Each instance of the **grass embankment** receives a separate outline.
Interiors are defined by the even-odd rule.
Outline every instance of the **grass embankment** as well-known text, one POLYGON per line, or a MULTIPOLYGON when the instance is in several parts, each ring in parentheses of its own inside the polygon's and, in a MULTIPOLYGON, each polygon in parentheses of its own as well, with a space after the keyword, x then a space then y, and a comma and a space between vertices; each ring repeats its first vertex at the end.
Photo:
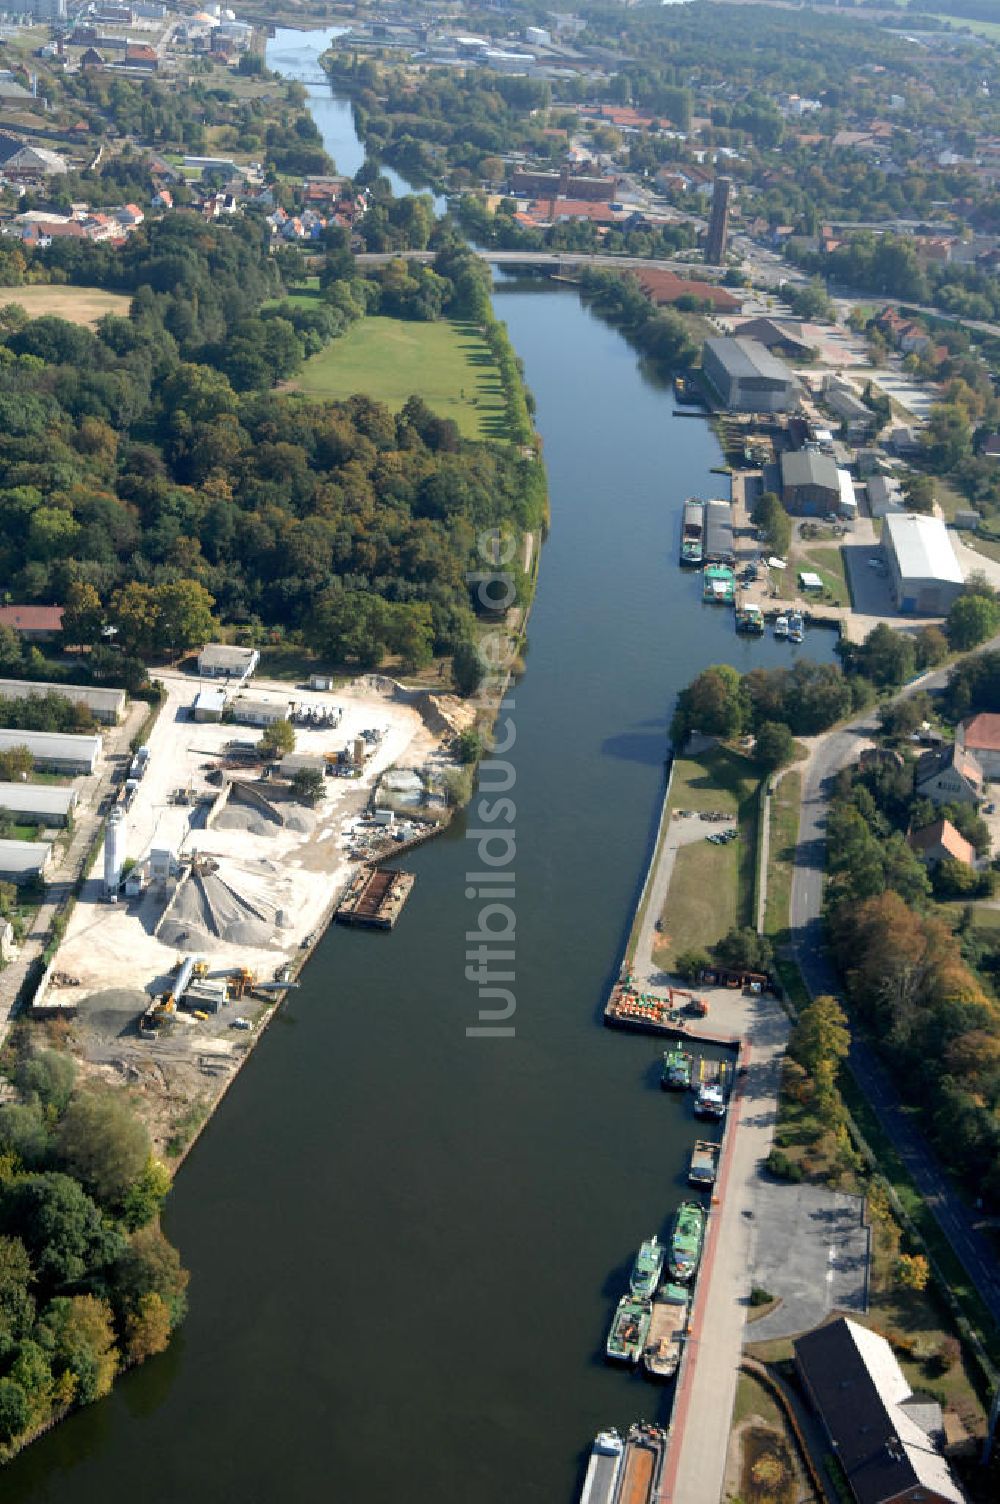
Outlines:
POLYGON ((778 946, 788 941, 789 909, 801 799, 801 774, 791 769, 782 776, 770 801, 768 864, 764 932, 778 946))
POLYGON ((696 758, 675 759, 669 807, 674 819, 676 810, 721 811, 739 818, 739 839, 719 845, 702 838, 678 850, 662 918, 661 940, 654 950, 654 963, 668 971, 677 954, 692 948, 709 949, 732 928, 754 924, 753 901, 759 814, 759 770, 742 754, 717 745, 696 758))
POLYGON ((33 284, 0 289, 0 304, 19 304, 32 319, 44 316, 55 316, 73 323, 93 327, 106 313, 128 318, 131 297, 97 288, 66 285, 33 284))
POLYGON ((454 321, 416 322, 377 316, 358 320, 344 335, 307 361, 290 387, 316 397, 342 399, 361 392, 398 412, 410 395, 417 393, 438 416, 455 420, 464 437, 475 440, 508 438, 507 409, 500 371, 485 340, 475 326, 454 321))

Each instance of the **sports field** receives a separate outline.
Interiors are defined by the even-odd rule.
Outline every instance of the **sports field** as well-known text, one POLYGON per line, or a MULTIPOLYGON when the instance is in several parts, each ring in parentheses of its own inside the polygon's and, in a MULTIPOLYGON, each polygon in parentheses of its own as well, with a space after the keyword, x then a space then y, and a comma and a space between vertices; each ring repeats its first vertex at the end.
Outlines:
POLYGON ((105 291, 101 289, 66 285, 35 284, 0 289, 0 305, 17 304, 24 308, 30 317, 55 316, 77 324, 92 326, 107 313, 127 318, 131 300, 129 296, 105 291))
POLYGON ((447 321, 425 322, 405 321, 379 316, 359 320, 339 339, 308 360, 289 387, 316 397, 342 399, 354 394, 365 394, 398 411, 410 395, 418 394, 437 415, 455 420, 463 436, 472 439, 506 438, 506 408, 498 370, 487 346, 475 326, 447 321))

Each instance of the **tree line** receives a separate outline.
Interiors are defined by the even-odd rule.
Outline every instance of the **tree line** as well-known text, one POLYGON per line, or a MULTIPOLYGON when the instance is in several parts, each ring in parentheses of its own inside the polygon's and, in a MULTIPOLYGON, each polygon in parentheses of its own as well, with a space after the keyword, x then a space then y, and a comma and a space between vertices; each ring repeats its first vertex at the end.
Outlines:
POLYGON ((27 1033, 19 1030, 4 1051, 3 1068, 18 1097, 0 1106, 0 1458, 8 1458, 37 1432, 75 1406, 87 1404, 107 1394, 118 1370, 163 1350, 185 1313, 188 1275, 157 1222, 170 1182, 168 1171, 152 1155, 149 1136, 122 1095, 77 1082, 73 1059, 63 1051, 35 1047, 27 1033))

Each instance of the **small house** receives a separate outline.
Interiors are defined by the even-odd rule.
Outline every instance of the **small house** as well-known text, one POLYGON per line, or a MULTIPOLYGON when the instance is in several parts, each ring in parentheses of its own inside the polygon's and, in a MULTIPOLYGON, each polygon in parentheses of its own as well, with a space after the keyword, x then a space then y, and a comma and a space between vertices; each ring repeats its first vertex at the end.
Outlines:
POLYGON ((987 780, 1000 779, 1000 713, 981 713, 959 724, 956 733, 956 744, 962 751, 970 754, 977 760, 987 780))
POLYGON ((976 803, 982 798, 985 782, 982 766, 971 753, 963 752, 956 744, 945 748, 928 750, 918 759, 915 775, 915 794, 938 804, 957 803, 976 803))
POLYGON ((220 722, 226 705, 227 697, 226 689, 219 687, 207 687, 200 690, 195 697, 192 708, 194 721, 204 723, 220 722))
POLYGON ((975 849, 959 832, 949 820, 941 819, 920 830, 910 833, 907 838, 908 845, 920 861, 930 868, 944 860, 950 859, 970 868, 975 867, 975 849))

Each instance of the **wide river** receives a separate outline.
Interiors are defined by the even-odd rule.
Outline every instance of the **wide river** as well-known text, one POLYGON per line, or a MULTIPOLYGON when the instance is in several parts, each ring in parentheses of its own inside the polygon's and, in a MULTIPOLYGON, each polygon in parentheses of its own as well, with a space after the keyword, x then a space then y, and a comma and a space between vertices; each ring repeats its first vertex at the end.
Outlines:
MULTIPOLYGON (((407 860, 418 881, 399 928, 391 937, 332 930, 180 1173, 165 1222, 192 1273, 190 1317, 167 1354, 122 1379, 109 1399, 76 1415, 26 1452, 3 1476, 4 1500, 96 1504, 141 1497, 143 1504, 308 1504, 321 1500, 345 1504, 571 1504, 592 1434, 602 1426, 667 1416, 670 1394, 602 1361, 603 1335, 638 1242, 669 1224, 695 1129, 688 1105, 658 1090, 656 1041, 605 1032, 599 1012, 620 957, 662 795, 667 724, 676 692, 703 665, 789 662, 789 646, 735 637, 730 614, 700 605, 697 580, 676 567, 679 508, 685 495, 717 493, 719 450, 707 423, 673 418, 671 394, 645 381, 627 344, 583 309, 571 289, 500 287, 495 297, 536 396, 553 503, 524 675, 516 688, 516 1036, 511 1040, 467 1039, 478 1001, 465 975, 466 932, 475 923, 464 874, 480 865, 463 823, 407 860)), ((339 167, 355 171, 360 159, 348 108, 313 86, 310 103, 339 167)), ((273 66, 314 79, 325 35, 279 32, 268 53, 273 66)), ((810 634, 809 654, 830 658, 832 634, 810 634)))

